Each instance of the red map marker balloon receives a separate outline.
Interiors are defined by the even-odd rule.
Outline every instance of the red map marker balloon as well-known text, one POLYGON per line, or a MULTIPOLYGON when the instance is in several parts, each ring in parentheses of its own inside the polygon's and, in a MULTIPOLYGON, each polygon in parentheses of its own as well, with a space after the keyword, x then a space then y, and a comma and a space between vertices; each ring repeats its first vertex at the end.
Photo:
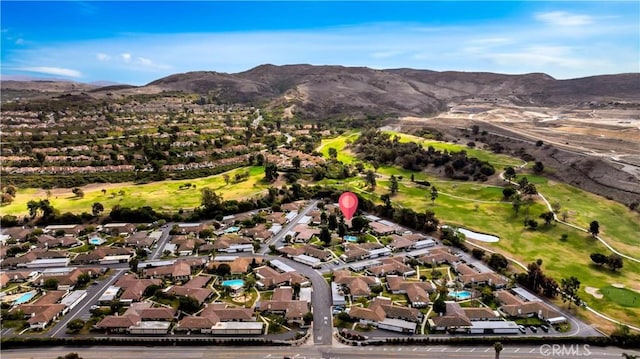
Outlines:
POLYGON ((358 205, 358 198, 354 193, 350 192, 344 192, 339 199, 339 206, 342 212, 346 219, 346 220, 350 220, 353 216, 357 209, 358 205))

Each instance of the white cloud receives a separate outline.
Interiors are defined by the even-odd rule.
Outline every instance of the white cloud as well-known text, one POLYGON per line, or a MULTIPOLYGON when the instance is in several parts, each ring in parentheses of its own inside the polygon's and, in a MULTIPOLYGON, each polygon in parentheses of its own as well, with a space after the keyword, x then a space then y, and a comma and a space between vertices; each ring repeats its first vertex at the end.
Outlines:
POLYGON ((16 45, 23 45, 25 43, 24 39, 20 38, 18 38, 15 42, 16 45))
POLYGON ((132 57, 130 53, 123 53, 122 52, 121 57, 123 61, 128 63, 129 62, 130 62, 132 57))
POLYGON ((26 67, 18 68, 18 70, 30 72, 42 73, 47 74, 60 76, 73 77, 82 77, 82 73, 76 70, 59 67, 36 66, 34 67, 26 67))
POLYGON ((560 26, 578 26, 587 25, 592 23, 594 19, 591 15, 577 14, 572 14, 568 12, 562 11, 551 11, 553 12, 537 13, 535 15, 535 19, 539 21, 544 22, 551 25, 560 26))
POLYGON ((96 59, 100 61, 109 61, 111 58, 112 57, 104 53, 97 53, 96 55, 96 59))

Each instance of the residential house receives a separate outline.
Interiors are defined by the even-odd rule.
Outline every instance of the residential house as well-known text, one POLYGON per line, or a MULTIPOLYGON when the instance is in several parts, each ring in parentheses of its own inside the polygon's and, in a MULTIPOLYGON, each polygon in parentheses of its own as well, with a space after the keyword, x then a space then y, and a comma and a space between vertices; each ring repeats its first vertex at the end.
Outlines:
POLYGON ((308 279, 296 272, 279 272, 268 266, 263 266, 255 269, 254 272, 258 280, 256 284, 259 288, 269 289, 286 285, 300 284, 302 286, 307 286, 311 284, 308 279))
POLYGON ((309 302, 300 300, 293 300, 293 292, 291 287, 280 287, 275 289, 271 300, 267 300, 257 303, 256 310, 262 313, 282 314, 288 323, 297 323, 303 326, 304 322, 303 316, 310 311, 309 302))
POLYGON ((386 276, 386 283, 388 291, 394 294, 406 294, 408 301, 412 307, 417 308, 425 307, 430 303, 429 293, 434 293, 436 289, 432 283, 428 282, 409 281, 400 276, 386 276))
POLYGON ((467 332, 472 328, 472 323, 458 303, 450 301, 446 302, 446 313, 438 315, 429 319, 429 324, 432 329, 439 331, 462 332, 467 332))
POLYGON ((415 275, 416 271, 410 266, 405 264, 403 257, 392 257, 388 258, 382 259, 380 264, 367 269, 367 272, 378 277, 381 277, 387 275, 401 275, 404 277, 415 275))
POLYGON ((127 237, 133 234, 137 230, 136 225, 129 223, 111 223, 102 225, 102 231, 109 234, 113 236, 118 236, 127 237))
POLYGON ((429 254, 422 256, 418 258, 419 263, 426 265, 433 265, 431 266, 439 265, 444 263, 453 264, 457 263, 460 259, 443 248, 437 248, 432 250, 431 250, 429 254))
POLYGON ((129 274, 122 277, 113 285, 120 288, 124 291, 123 292, 120 297, 120 301, 126 303, 138 302, 142 299, 147 288, 153 285, 161 287, 162 283, 161 279, 138 279, 135 274, 129 274))
POLYGON ((423 318, 423 314, 418 309, 398 306, 393 304, 389 298, 376 297, 371 303, 368 308, 363 308, 355 306, 349 308, 348 314, 352 318, 359 320, 360 324, 371 325, 381 329, 411 334, 415 333, 417 329, 417 323, 421 322, 423 318))
POLYGON ((371 294, 371 287, 381 285, 379 278, 370 276, 352 276, 350 271, 343 270, 334 271, 334 278, 333 282, 343 287, 343 291, 351 295, 352 299, 363 297, 369 297, 371 294))
POLYGON ((178 281, 185 281, 191 279, 191 266, 185 261, 178 261, 173 264, 164 266, 162 266, 143 269, 143 273, 144 277, 159 278, 166 278, 170 279, 175 282, 178 281))

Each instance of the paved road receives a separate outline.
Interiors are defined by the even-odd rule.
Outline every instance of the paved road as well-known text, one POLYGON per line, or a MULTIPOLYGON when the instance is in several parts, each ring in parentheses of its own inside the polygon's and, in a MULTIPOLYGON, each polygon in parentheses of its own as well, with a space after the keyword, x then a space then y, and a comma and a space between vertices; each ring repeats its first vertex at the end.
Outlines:
POLYGON ((285 226, 272 238, 265 243, 262 247, 259 253, 264 254, 268 252, 270 245, 274 245, 278 247, 283 245, 283 240, 286 235, 292 228, 296 226, 303 216, 307 215, 311 210, 317 207, 318 200, 312 200, 303 210, 299 212, 297 216, 289 223, 285 226))
POLYGON ((310 279, 313 289, 312 296, 313 318, 313 343, 316 345, 332 345, 332 316, 331 312, 332 300, 330 287, 322 275, 315 270, 305 265, 286 258, 270 256, 267 257, 270 259, 278 259, 295 269, 303 275, 310 279))
MULTIPOLYGON (((287 357, 298 359, 342 359, 399 358, 415 359, 430 358, 444 359, 455 358, 491 359, 495 357, 495 352, 492 346, 463 347, 459 346, 391 346, 327 348, 307 347, 222 347, 218 346, 206 347, 108 347, 71 347, 31 348, 15 350, 2 350, 2 359, 51 359, 72 352, 76 352, 85 359, 128 359, 132 358, 181 359, 211 358, 220 359, 273 359, 287 357)), ((613 347, 600 347, 577 345, 563 347, 553 343, 539 345, 506 345, 500 356, 503 359, 532 359, 582 357, 593 359, 603 359, 620 358, 622 353, 640 355, 638 350, 625 350, 613 347)))
POLYGON ((129 269, 127 268, 113 269, 114 272, 108 279, 104 280, 97 285, 90 285, 87 289, 87 296, 58 322, 53 327, 49 332, 49 337, 59 337, 66 336, 66 327, 69 322, 77 317, 81 317, 89 313, 90 306, 97 303, 97 301, 104 292, 108 286, 112 285, 120 276, 125 271, 129 269))
POLYGON ((174 224, 173 222, 169 222, 164 225, 161 229, 163 233, 155 245, 156 247, 149 256, 147 260, 152 260, 156 259, 162 255, 164 248, 167 243, 169 239, 169 234, 174 224))

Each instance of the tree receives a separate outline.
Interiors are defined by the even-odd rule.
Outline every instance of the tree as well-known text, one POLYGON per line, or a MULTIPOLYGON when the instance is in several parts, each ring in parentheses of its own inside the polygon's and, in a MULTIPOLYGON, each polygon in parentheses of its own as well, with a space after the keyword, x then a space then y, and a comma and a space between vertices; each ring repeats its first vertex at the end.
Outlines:
POLYGON ((550 211, 549 212, 545 212, 540 215, 539 217, 543 219, 545 221, 545 225, 547 225, 548 226, 554 218, 554 212, 550 211))
POLYGON ((504 177, 507 181, 511 181, 516 177, 516 173, 514 168, 512 167, 506 167, 504 171, 504 177))
POLYGON ((430 193, 430 197, 432 202, 432 205, 434 205, 436 198, 437 200, 438 195, 438 191, 436 187, 432 185, 430 193))
POLYGON ((622 268, 623 266, 623 261, 622 257, 617 254, 613 253, 607 258, 607 264, 611 270, 615 271, 622 268))
POLYGON ((537 194, 537 190, 536 186, 532 183, 528 183, 522 188, 522 192, 530 196, 537 194))
POLYGON ((572 276, 568 278, 561 278, 561 294, 563 302, 569 302, 569 310, 571 307, 572 302, 578 305, 581 301, 577 293, 580 286, 580 281, 576 277, 572 276))
POLYGON ((78 332, 82 329, 84 328, 85 322, 84 320, 80 319, 75 319, 67 323, 67 328, 69 332, 74 333, 78 332))
POLYGON ((505 187, 502 192, 505 199, 509 199, 518 192, 512 187, 505 187))
POLYGON ((98 215, 104 211, 104 206, 99 202, 94 202, 92 205, 92 212, 93 216, 97 217, 98 215))
POLYGON ((313 320, 313 314, 310 312, 306 312, 303 317, 303 322, 304 320, 305 325, 310 325, 310 324, 313 320))
POLYGON ((77 285, 81 286, 84 285, 88 284, 91 279, 91 277, 88 273, 84 273, 79 275, 77 281, 77 285))
POLYGON ((321 229, 319 236, 319 239, 323 242, 325 246, 329 246, 331 243, 331 233, 327 226, 322 226, 321 229))
POLYGON ((518 215, 519 211, 523 204, 522 199, 519 194, 516 194, 512 196, 512 206, 516 215, 518 215))
POLYGON ((222 176, 224 181, 227 186, 230 182, 230 178, 229 174, 225 173, 222 176))
POLYGON ((472 253, 473 257, 479 260, 482 260, 485 255, 485 251, 481 249, 475 248, 473 250, 472 248, 472 253))
POLYGON ((367 228, 369 222, 365 217, 361 216, 355 216, 357 217, 353 217, 351 222, 353 231, 357 232, 361 232, 365 229, 367 228))
POLYGON ((43 284, 43 288, 49 290, 57 290, 58 286, 58 280, 54 278, 49 278, 45 280, 43 284))
POLYGON ((222 209, 223 198, 210 188, 206 187, 201 189, 201 204, 205 209, 210 210, 222 209))
POLYGON ((296 169, 300 169, 301 165, 301 160, 299 156, 295 156, 292 160, 292 166, 296 169))
POLYGON ((488 261, 488 265, 496 270, 502 270, 507 268, 508 266, 508 260, 502 255, 498 253, 492 253, 488 261))
POLYGON ((399 186, 397 178, 393 175, 391 175, 389 185, 389 190, 392 196, 398 192, 399 186))
POLYGON ((266 164, 265 169, 265 177, 264 177, 267 182, 274 182, 278 177, 278 168, 276 164, 272 162, 270 162, 266 164))
POLYGON ((327 221, 328 227, 330 230, 334 230, 337 229, 338 225, 338 221, 337 216, 335 213, 332 213, 328 216, 327 221))
POLYGON ((3 204, 9 204, 13 202, 14 198, 13 196, 7 193, 2 193, 0 196, 1 197, 0 202, 3 204))
POLYGON ((441 294, 439 298, 434 301, 433 306, 433 311, 441 315, 446 313, 446 304, 444 300, 442 295, 441 294))
POLYGON ((197 299, 187 296, 180 296, 179 299, 179 304, 178 309, 183 312, 191 313, 191 314, 196 312, 200 309, 200 305, 197 299))
POLYGON ((591 260, 596 264, 599 265, 603 265, 607 263, 608 261, 608 259, 606 255, 599 253, 592 253, 590 256, 591 260))
POLYGON ((370 170, 368 170, 365 174, 365 183, 369 185, 371 189, 375 189, 376 185, 376 176, 374 171, 370 170))
POLYGON ((331 147, 328 150, 329 157, 333 160, 336 160, 337 158, 338 152, 335 148, 331 147))
POLYGON ((292 286, 293 294, 293 298, 295 299, 299 298, 299 294, 300 294, 301 287, 300 283, 294 283, 292 286))
POLYGON ((77 187, 76 187, 72 189, 72 194, 73 192, 75 196, 79 198, 83 198, 84 197, 84 193, 83 190, 77 187))
POLYGON ((533 219, 529 219, 525 221, 527 227, 528 225, 529 229, 534 230, 538 227, 538 222, 533 219))
POLYGON ((542 294, 550 298, 554 298, 558 293, 559 289, 559 285, 558 284, 554 279, 550 277, 544 276, 542 281, 541 282, 542 294))
POLYGON ((228 275, 231 273, 231 269, 228 263, 222 263, 217 267, 216 272, 216 274, 223 277, 228 275))
POLYGON ((495 355, 495 359, 499 359, 500 357, 500 353, 503 349, 503 346, 501 342, 495 342, 494 345, 495 355))
POLYGON ((139 270, 138 269, 139 262, 138 258, 132 258, 129 262, 129 266, 131 271, 135 273, 139 270))
POLYGON ((534 173, 539 174, 541 174, 544 170, 544 166, 542 162, 538 161, 536 161, 533 167, 533 169, 534 173))
POLYGON ((527 272, 525 276, 525 285, 534 292, 536 293, 539 291, 543 278, 545 277, 540 266, 537 262, 531 262, 527 267, 527 272))
POLYGON ((590 223, 589 232, 594 237, 596 237, 599 233, 599 222, 595 220, 590 223))
POLYGON ((14 197, 16 196, 16 188, 13 186, 10 185, 5 188, 5 193, 6 193, 11 196, 14 197))

